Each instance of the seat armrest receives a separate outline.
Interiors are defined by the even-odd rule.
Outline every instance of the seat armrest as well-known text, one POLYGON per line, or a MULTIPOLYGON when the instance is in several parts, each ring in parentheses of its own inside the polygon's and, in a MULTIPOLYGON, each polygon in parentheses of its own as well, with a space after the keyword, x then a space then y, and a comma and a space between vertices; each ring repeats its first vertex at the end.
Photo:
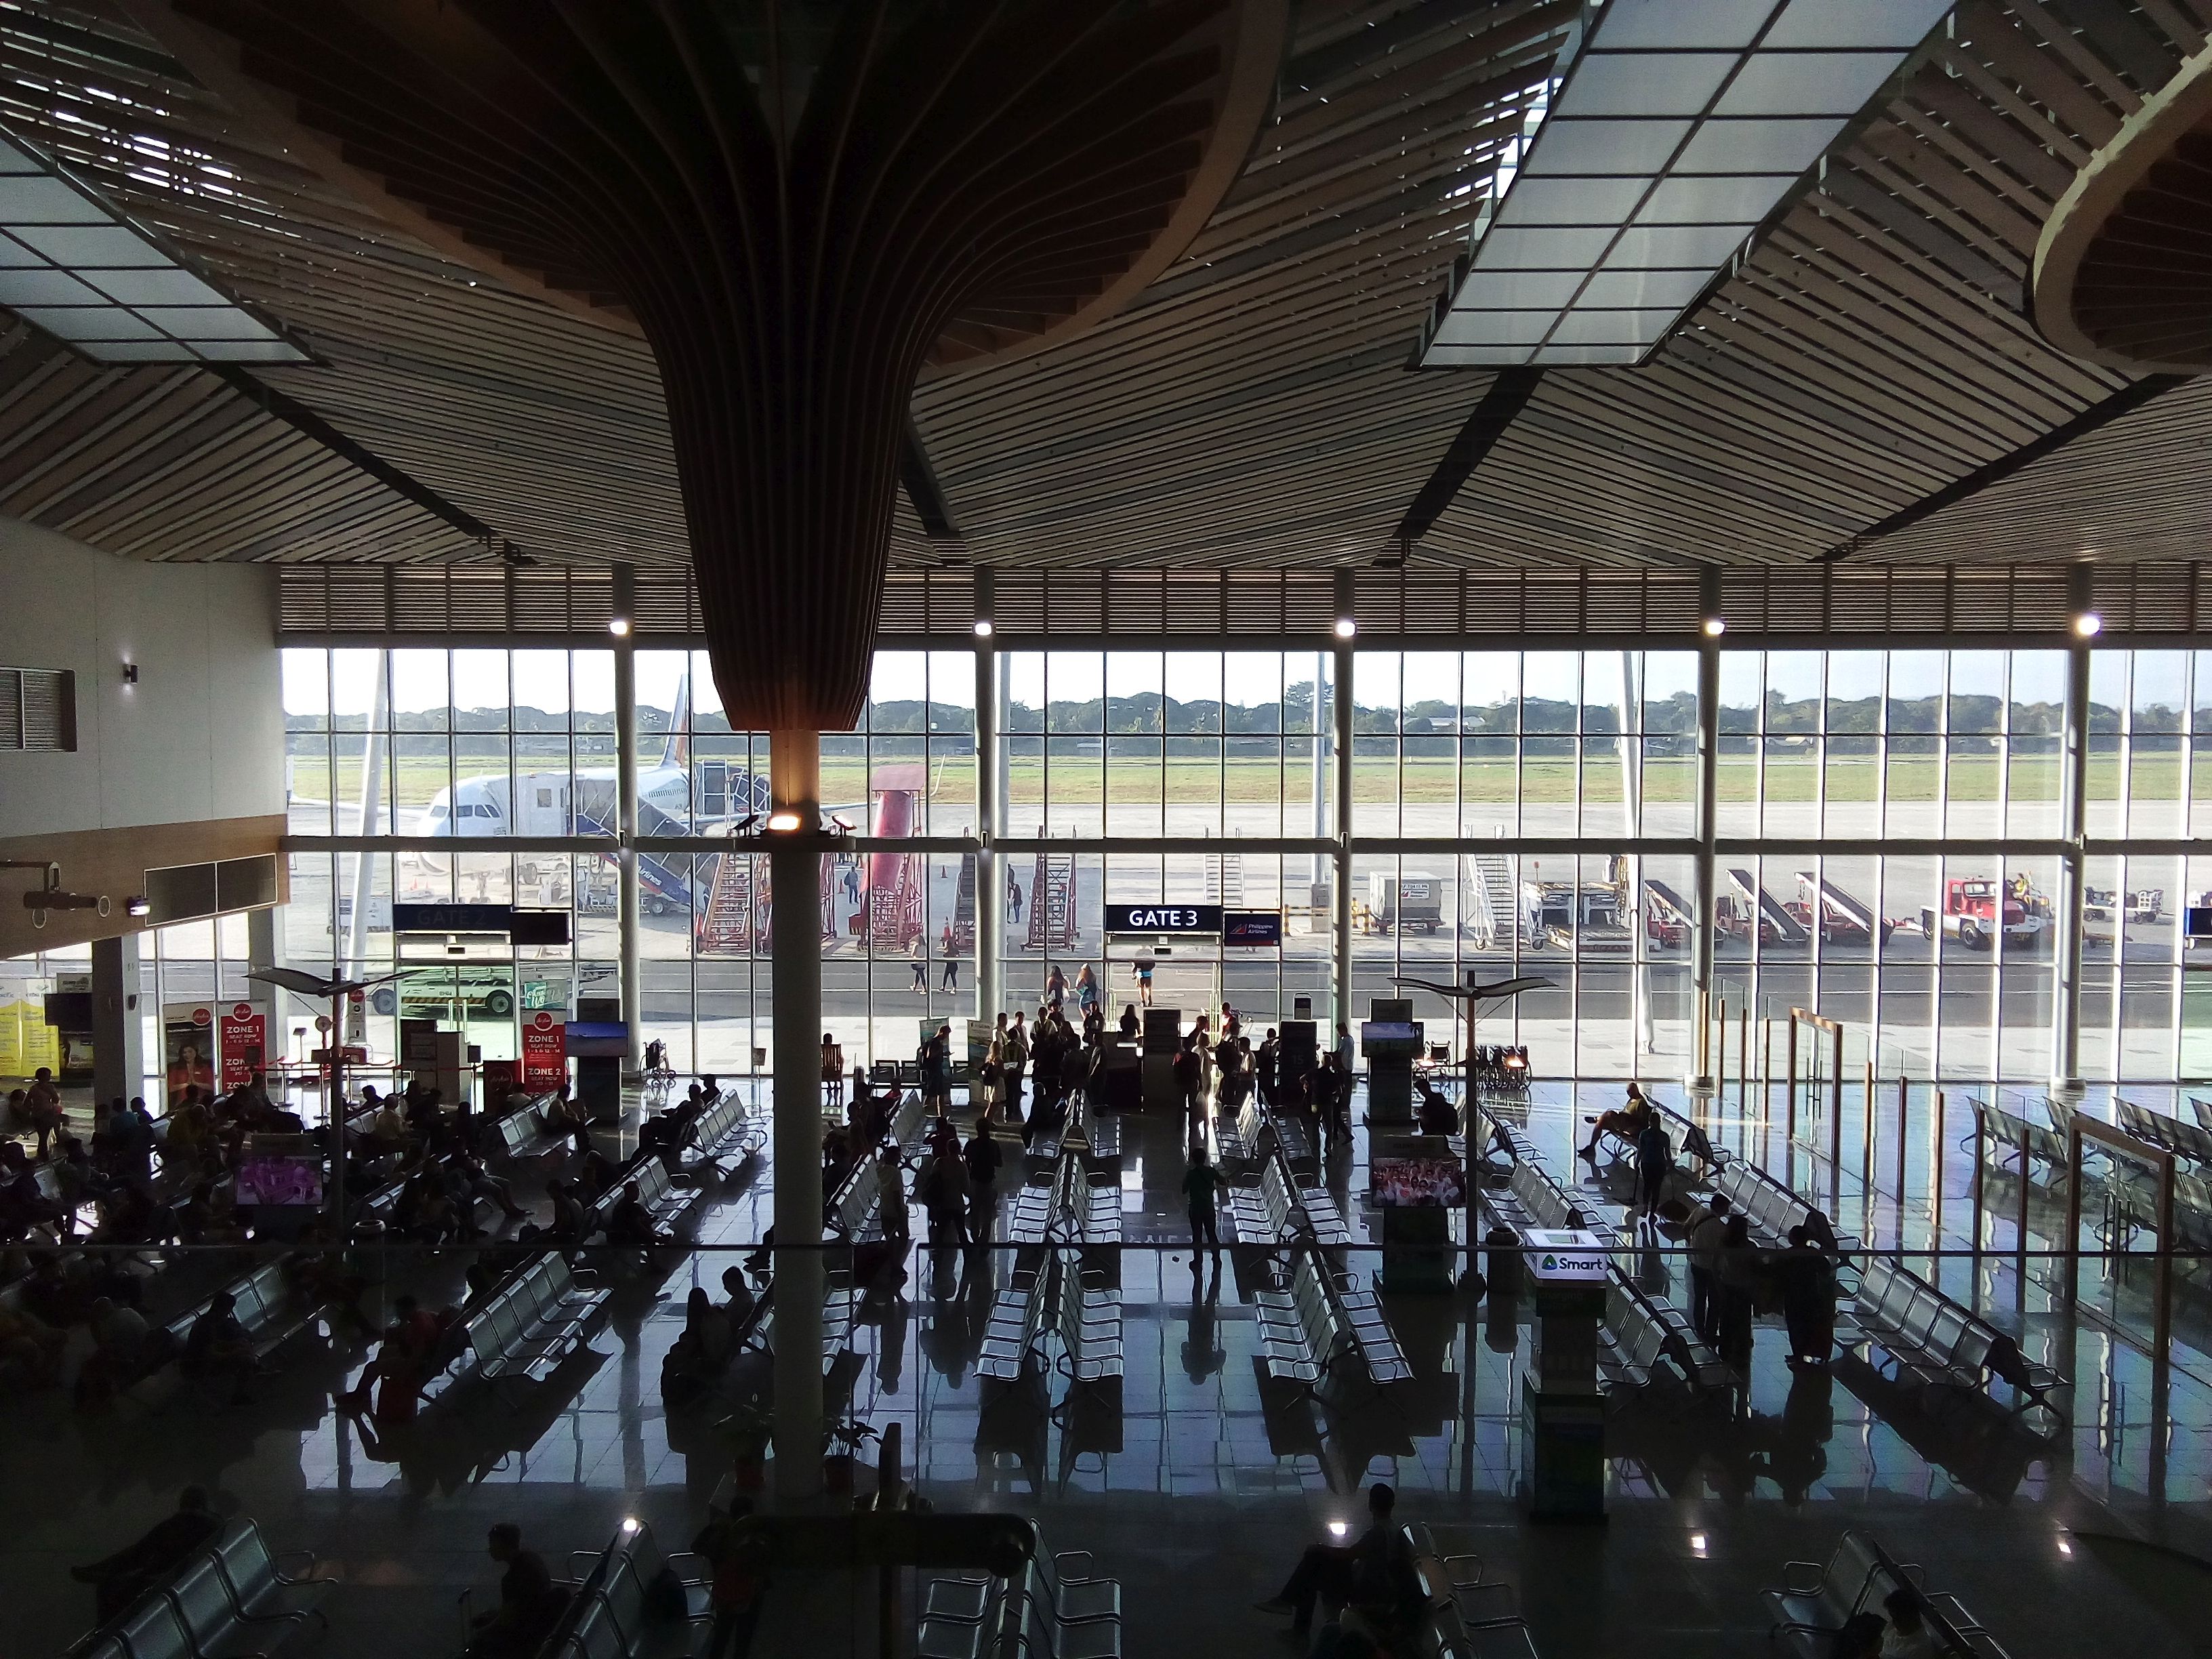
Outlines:
POLYGON ((1820 1589, 1825 1578, 1825 1566, 1821 1564, 1800 1561, 1791 1561, 1783 1564, 1784 1588, 1790 1594, 1801 1595, 1815 1594, 1820 1589))
POLYGON ((1087 1550, 1072 1550, 1054 1553, 1053 1557, 1055 1572, 1063 1583, 1095 1582, 1098 1577, 1092 1553, 1087 1550), (1081 1562, 1084 1571, 1073 1571, 1070 1563, 1081 1562))

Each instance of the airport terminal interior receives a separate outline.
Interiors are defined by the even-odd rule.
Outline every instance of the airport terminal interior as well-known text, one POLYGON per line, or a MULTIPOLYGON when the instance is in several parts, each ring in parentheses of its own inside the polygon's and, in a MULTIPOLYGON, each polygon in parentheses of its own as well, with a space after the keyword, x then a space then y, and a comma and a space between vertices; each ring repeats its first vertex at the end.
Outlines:
POLYGON ((77 1659, 1085 1658, 2201 1655, 2212 1615, 2212 0, 0 0, 0 1648, 77 1659))

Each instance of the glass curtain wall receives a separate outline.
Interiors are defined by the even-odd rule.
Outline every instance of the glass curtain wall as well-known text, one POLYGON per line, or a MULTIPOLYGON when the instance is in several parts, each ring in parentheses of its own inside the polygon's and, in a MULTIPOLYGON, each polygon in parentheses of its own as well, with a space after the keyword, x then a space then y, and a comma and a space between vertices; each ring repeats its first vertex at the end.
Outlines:
MULTIPOLYGON (((880 653, 861 729, 823 738, 824 811, 865 841, 855 854, 826 860, 816 903, 825 943, 825 1025, 856 1060, 910 1058, 924 1023, 975 1016, 978 764, 999 769, 1006 1004, 1035 1003, 1055 966, 1072 984, 1086 964, 1116 1006, 1133 991, 1134 953, 1103 933, 1106 903, 1180 901, 1284 913, 1279 948, 1182 948, 1159 962, 1158 1000, 1192 1010, 1230 1000, 1251 1020, 1278 1022, 1301 994, 1326 1013, 1334 948, 1334 654, 1328 651, 1019 650, 999 652, 999 749, 977 756, 974 643, 880 653)), ((2040 1080, 2050 1068, 2065 653, 2060 650, 1728 648, 1721 658, 1717 959, 1723 996, 1765 1012, 1806 1006, 1869 1030, 1915 1075, 2040 1080)), ((1361 650, 1355 653, 1350 823, 1354 1017, 1376 996, 1411 994, 1441 1040, 1450 1006, 1418 986, 1524 972, 1550 981, 1486 1022, 1480 1040, 1527 1042, 1541 1072, 1598 1077, 1680 1071, 1691 1054, 1688 955, 1696 787, 1695 652, 1361 650)), ((570 908, 574 943, 515 963, 523 996, 555 1005, 613 990, 617 950, 612 846, 615 744, 611 651, 289 648, 284 658, 294 896, 280 933, 290 960, 376 969, 392 960, 392 898, 459 897, 570 908), (365 836, 476 842, 447 850, 311 848, 315 838, 365 836)), ((2212 822, 2212 653, 2107 647, 2093 653, 2082 1059, 2088 1077, 2159 1079, 2212 1073, 2212 1026, 2181 919, 2212 875, 2182 844, 2212 822)), ((766 861, 724 845, 767 802, 765 738, 728 729, 703 653, 640 649, 637 662, 645 1021, 679 1066, 744 1071, 769 1039, 766 861)), ((213 944, 163 948, 163 972, 219 988, 213 944)))

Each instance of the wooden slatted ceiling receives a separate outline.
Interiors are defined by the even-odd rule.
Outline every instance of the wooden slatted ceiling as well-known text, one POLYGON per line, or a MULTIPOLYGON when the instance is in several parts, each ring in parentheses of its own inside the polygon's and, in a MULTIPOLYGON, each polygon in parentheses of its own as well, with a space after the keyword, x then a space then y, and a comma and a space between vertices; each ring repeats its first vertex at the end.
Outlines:
MULTIPOLYGON (((1654 364, 1641 371, 1555 372, 1422 546, 1422 557, 1474 564, 1644 566, 1696 558, 1755 565, 1803 562, 2104 398, 2122 380, 2054 356, 2020 320, 2018 288, 2044 214, 2098 143, 2205 38, 2212 0, 1967 0, 1948 43, 1654 364)), ((1193 564, 1259 568, 1373 557, 1490 378, 1405 370, 1419 319, 1467 231, 1470 201, 1573 9, 1567 0, 1311 0, 1302 7, 1279 119, 1191 254, 1104 330, 1042 358, 926 382, 915 410, 970 557, 1002 565, 1193 564)), ((658 380, 641 345, 469 276, 390 230, 243 131, 111 7, 39 0, 0 21, 0 118, 30 124, 110 191, 309 337, 327 366, 271 373, 270 380, 519 543, 569 557, 680 563, 684 545, 658 380)), ((1964 561, 2046 557, 2074 537, 1996 503, 2063 504, 2109 557, 2178 546, 2205 490, 2197 437, 2212 410, 2191 389, 1909 532, 1912 557, 1964 561), (2118 455, 2120 433, 2165 443, 2165 465, 2118 472, 2077 458, 2118 455)), ((902 507, 894 561, 937 557, 902 507)))
POLYGON ((18 322, 0 329, 0 514, 28 520, 118 554, 162 560, 303 560, 344 556, 371 548, 381 557, 406 562, 482 556, 482 548, 199 369, 184 367, 119 370, 97 368, 18 322))

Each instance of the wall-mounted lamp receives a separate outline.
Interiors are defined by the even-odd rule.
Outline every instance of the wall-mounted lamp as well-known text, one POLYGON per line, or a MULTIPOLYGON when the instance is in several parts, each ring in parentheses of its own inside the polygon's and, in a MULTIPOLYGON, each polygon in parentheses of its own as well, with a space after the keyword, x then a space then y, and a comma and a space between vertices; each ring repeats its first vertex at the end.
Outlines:
POLYGON ((1726 629, 1725 618, 1717 615, 1705 617, 1702 623, 1702 629, 1705 636, 1717 638, 1723 635, 1726 629))
POLYGON ((1357 630, 1356 620, 1348 616, 1338 617, 1334 624, 1334 633, 1338 638, 1348 640, 1355 636, 1357 630))
POLYGON ((151 908, 149 899, 143 896, 132 896, 125 899, 125 910, 127 915, 135 918, 143 918, 149 915, 151 908))
POLYGON ((629 618, 624 616, 617 616, 611 618, 608 624, 610 634, 617 637, 627 637, 631 630, 631 623, 629 618))
POLYGON ((134 663, 126 661, 122 665, 121 676, 123 683, 127 685, 137 685, 139 681, 139 667, 134 663))
POLYGON ((2100 633, 2102 623, 2100 615, 2093 610, 2076 614, 2073 623, 2073 630, 2076 635, 2085 639, 2094 637, 2100 633))
POLYGON ((994 623, 988 618, 977 618, 973 624, 973 632, 977 638, 991 638, 995 631, 994 623))

